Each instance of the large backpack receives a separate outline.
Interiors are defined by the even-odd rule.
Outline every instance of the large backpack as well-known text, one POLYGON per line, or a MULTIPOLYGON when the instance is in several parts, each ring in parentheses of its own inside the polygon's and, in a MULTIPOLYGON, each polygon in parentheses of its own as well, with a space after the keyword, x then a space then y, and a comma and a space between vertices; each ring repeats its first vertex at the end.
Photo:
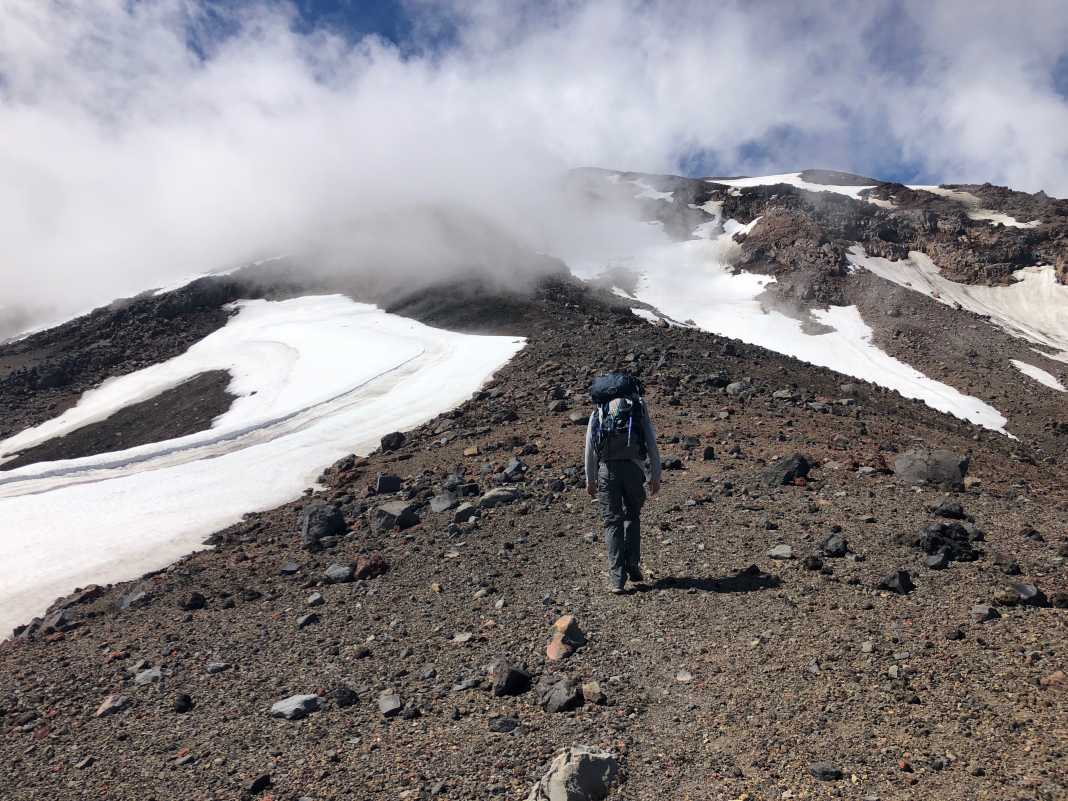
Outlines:
POLYGON ((594 441, 596 453, 601 461, 618 460, 645 460, 647 453, 644 432, 643 418, 645 410, 641 395, 644 388, 640 380, 630 375, 619 373, 611 373, 595 380, 591 387, 591 398, 597 406, 594 419, 594 441))

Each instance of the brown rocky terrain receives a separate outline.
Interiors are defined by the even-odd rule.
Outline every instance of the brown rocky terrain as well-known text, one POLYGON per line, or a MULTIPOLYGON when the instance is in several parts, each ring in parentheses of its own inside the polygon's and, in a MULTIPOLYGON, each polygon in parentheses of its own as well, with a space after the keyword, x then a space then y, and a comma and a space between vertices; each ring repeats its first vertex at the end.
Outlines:
POLYGON ((531 299, 470 295, 456 311, 431 292, 396 308, 403 313, 529 335, 528 346, 471 400, 372 453, 339 461, 306 496, 213 535, 212 547, 136 581, 76 593, 0 648, 0 797, 15 799, 275 799, 524 798, 558 749, 585 743, 613 752, 621 765, 610 799, 829 798, 1057 799, 1067 797, 1068 499, 1059 470, 1049 460, 1020 458, 1020 445, 863 382, 711 334, 642 323, 609 297, 566 281, 549 281, 531 299), (622 598, 606 593, 598 517, 581 484, 580 455, 589 379, 618 366, 644 377, 666 467, 664 487, 643 515, 645 584, 622 598), (969 456, 966 479, 953 490, 907 484, 892 472, 898 458, 917 445, 969 456), (573 614, 585 641, 565 660, 547 657, 552 623, 573 614), (271 717, 272 704, 301 694, 314 709, 298 720, 271 717), (811 470, 800 467, 776 462, 802 453, 811 470))

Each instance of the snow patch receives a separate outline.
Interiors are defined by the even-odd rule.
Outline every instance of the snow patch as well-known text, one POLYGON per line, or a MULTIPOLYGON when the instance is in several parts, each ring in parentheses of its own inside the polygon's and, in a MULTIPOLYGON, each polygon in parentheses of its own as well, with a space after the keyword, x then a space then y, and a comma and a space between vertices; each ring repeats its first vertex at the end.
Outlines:
POLYGON ((639 179, 628 182, 643 190, 634 197, 658 200, 662 200, 668 202, 673 202, 673 192, 662 192, 655 189, 655 188, 639 179))
POLYGON ((1011 363, 1022 373, 1042 384, 1052 389, 1062 392, 1068 391, 1055 376, 1048 372, 1035 366, 1015 359, 1010 359, 1011 363))
POLYGON ((1049 266, 1028 267, 1016 272, 1017 282, 1007 286, 988 286, 963 284, 944 279, 939 269, 926 254, 912 250, 906 260, 892 261, 879 257, 870 256, 858 245, 850 249, 848 259, 853 265, 867 269, 885 279, 928 296, 946 305, 960 307, 986 317, 1009 334, 1059 352, 1049 357, 1068 362, 1068 287, 1058 283, 1053 268, 1049 266))
POLYGON ((927 192, 949 198, 958 202, 966 207, 966 216, 973 220, 980 221, 988 221, 992 224, 1000 224, 1008 227, 1025 228, 1034 228, 1041 224, 1041 220, 1035 220, 1027 222, 1021 222, 1006 214, 989 209, 983 208, 981 199, 972 193, 935 186, 925 185, 911 185, 910 189, 927 192))
POLYGON ((722 213, 723 201, 710 200, 700 206, 690 204, 692 208, 701 210, 708 214, 713 218, 709 221, 701 224, 696 227, 693 232, 693 236, 704 239, 709 239, 723 230, 723 222, 722 213))
POLYGON ((862 191, 875 188, 875 185, 867 186, 843 186, 813 183, 803 180, 800 172, 774 175, 729 179, 707 179, 711 183, 721 184, 736 188, 743 188, 779 184, 787 184, 804 190, 816 192, 828 192, 845 195, 857 200, 865 200, 859 195, 862 191))
POLYGON ((122 581, 163 566, 201 546, 205 535, 236 522, 247 512, 267 509, 294 498, 314 482, 324 466, 348 454, 373 451, 383 433, 411 428, 463 401, 524 345, 521 339, 458 334, 430 327, 336 295, 276 301, 243 301, 226 325, 174 359, 104 383, 63 415, 0 443, 0 454, 12 452, 99 419, 206 370, 229 369, 234 377, 230 391, 240 396, 211 429, 169 441, 81 459, 29 465, 0 475, 0 515, 6 535, 0 539, 0 629, 25 621, 77 585, 122 581))

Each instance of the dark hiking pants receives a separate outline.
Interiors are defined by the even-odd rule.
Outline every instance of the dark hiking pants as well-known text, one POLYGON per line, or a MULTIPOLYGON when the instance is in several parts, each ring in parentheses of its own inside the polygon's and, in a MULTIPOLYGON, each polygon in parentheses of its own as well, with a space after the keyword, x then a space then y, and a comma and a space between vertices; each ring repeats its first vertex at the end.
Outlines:
POLYGON ((640 558, 640 512, 645 499, 644 481, 645 477, 643 469, 635 462, 627 460, 601 462, 598 469, 598 498, 603 519, 610 582, 617 587, 623 587, 630 572, 637 570, 640 558))

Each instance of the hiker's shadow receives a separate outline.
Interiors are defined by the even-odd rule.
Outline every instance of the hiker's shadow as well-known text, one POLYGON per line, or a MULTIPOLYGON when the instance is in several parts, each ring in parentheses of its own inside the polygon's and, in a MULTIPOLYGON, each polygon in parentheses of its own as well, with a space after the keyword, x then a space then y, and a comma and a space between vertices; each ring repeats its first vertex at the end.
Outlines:
POLYGON ((656 580, 649 588, 653 590, 692 590, 717 593, 746 593, 776 588, 782 585, 782 580, 777 576, 761 573, 743 572, 734 575, 722 577, 663 577, 656 580))

